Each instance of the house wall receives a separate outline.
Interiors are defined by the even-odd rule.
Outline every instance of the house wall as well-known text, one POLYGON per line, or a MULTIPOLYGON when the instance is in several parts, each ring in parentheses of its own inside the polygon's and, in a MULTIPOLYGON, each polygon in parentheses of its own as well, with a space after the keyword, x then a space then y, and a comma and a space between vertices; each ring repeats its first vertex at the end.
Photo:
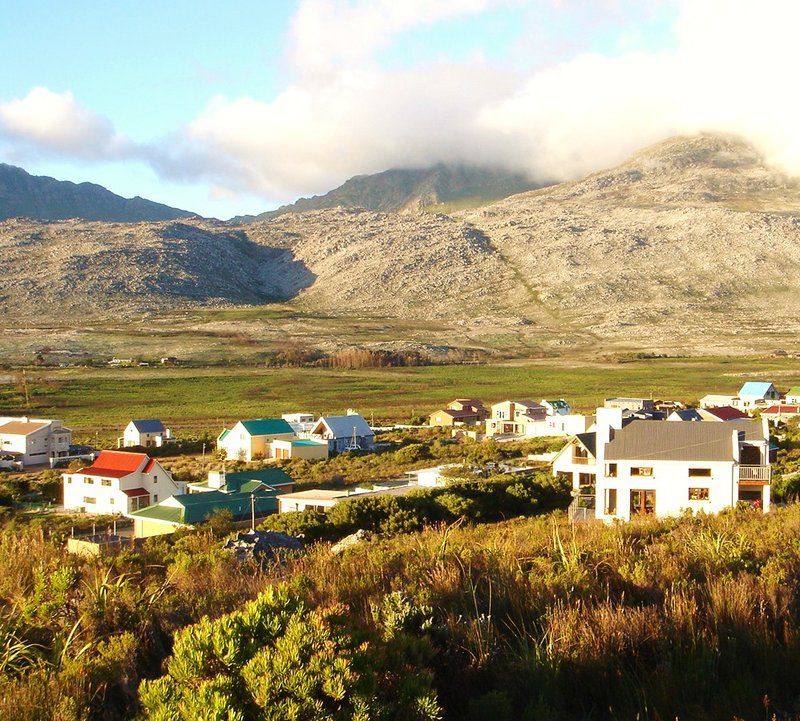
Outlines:
POLYGON ((125 514, 183 492, 185 484, 176 482, 172 478, 160 465, 156 464, 149 474, 135 472, 120 479, 114 478, 104 478, 86 473, 63 474, 63 496, 65 509, 82 510, 90 514, 104 515, 109 514, 125 514), (142 487, 149 492, 149 497, 131 498, 124 491, 142 487), (87 501, 86 498, 94 499, 94 502, 87 501))
POLYGON ((160 432, 150 433, 140 433, 134 426, 130 425, 125 430, 123 436, 123 443, 124 447, 142 446, 143 447, 161 447, 163 444, 164 434, 160 432))
POLYGON ((278 498, 278 512, 282 513, 299 511, 303 511, 309 509, 316 509, 325 512, 335 505, 340 499, 315 499, 311 498, 295 499, 284 499, 278 498))
POLYGON ((134 518, 134 535, 138 538, 144 538, 162 535, 171 534, 180 526, 176 524, 139 518, 134 518))
POLYGON ((24 466, 47 464, 52 457, 62 457, 68 455, 69 445, 72 436, 59 428, 60 433, 53 435, 50 427, 46 426, 26 435, 18 434, 0 434, 0 452, 12 452, 22 454, 22 462, 24 466))
POLYGON ((655 516, 669 516, 680 515, 686 508, 696 512, 716 513, 735 504, 738 499, 738 489, 734 474, 734 462, 688 462, 678 461, 626 460, 609 462, 617 464, 617 477, 606 476, 609 461, 605 463, 603 468, 598 468, 596 487, 597 500, 596 517, 605 520, 621 519, 630 520, 630 490, 656 490, 655 516), (609 487, 617 489, 617 514, 605 514, 606 491, 609 487), (709 500, 689 500, 689 488, 709 488, 709 500), (689 468, 710 469, 711 477, 689 477, 689 468), (631 469, 637 467, 652 468, 652 476, 636 476, 631 474, 631 469))

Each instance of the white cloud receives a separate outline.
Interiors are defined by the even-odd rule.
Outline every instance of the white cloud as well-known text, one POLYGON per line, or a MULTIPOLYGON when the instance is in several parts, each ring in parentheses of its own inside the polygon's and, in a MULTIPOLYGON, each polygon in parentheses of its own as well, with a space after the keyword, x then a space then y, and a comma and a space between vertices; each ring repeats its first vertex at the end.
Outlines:
POLYGON ((619 162, 639 147, 677 133, 710 130, 736 132, 754 140, 771 160, 800 175, 800 135, 796 131, 800 100, 793 90, 798 59, 794 34, 800 23, 800 4, 783 0, 765 0, 756 6, 742 0, 683 0, 671 50, 583 54, 523 77, 481 60, 459 63, 440 62, 401 70, 382 69, 374 56, 404 32, 420 26, 478 12, 503 0, 403 0, 303 0, 293 24, 290 49, 296 68, 285 89, 268 103, 252 99, 215 97, 194 120, 165 139, 137 148, 118 136, 107 120, 79 106, 69 92, 60 95, 38 87, 24 99, 0 104, 0 125, 7 134, 48 151, 83 158, 137 157, 151 164, 163 179, 206 182, 215 192, 256 193, 271 201, 287 201, 298 195, 326 191, 354 174, 443 162, 498 164, 525 170, 538 179, 568 179, 619 162))
POLYGON ((57 93, 43 87, 35 87, 23 98, 0 103, 0 134, 15 142, 18 150, 36 154, 88 159, 106 159, 123 157, 132 151, 131 143, 117 134, 109 120, 79 105, 71 92, 57 93))
POLYGON ((493 5, 508 4, 508 0, 302 0, 292 22, 290 55, 294 68, 302 75, 327 77, 343 68, 368 62, 375 52, 387 46, 395 35, 417 27, 435 24, 455 17, 480 13, 493 5))

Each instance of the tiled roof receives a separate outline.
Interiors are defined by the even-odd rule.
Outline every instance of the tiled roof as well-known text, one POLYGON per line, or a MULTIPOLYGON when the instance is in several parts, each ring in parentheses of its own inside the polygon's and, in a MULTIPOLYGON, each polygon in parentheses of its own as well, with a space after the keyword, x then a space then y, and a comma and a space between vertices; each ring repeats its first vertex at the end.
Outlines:
POLYGON ((663 460, 708 462, 733 460, 732 434, 736 431, 744 431, 746 440, 762 440, 760 423, 756 421, 737 421, 725 424, 696 422, 654 422, 636 420, 621 430, 615 431, 613 440, 606 446, 606 460, 663 460))
POLYGON ((724 421, 740 419, 746 419, 748 418, 747 414, 731 406, 722 406, 718 407, 705 409, 705 412, 709 413, 724 421))
POLYGON ((161 420, 155 419, 147 419, 145 420, 136 420, 130 421, 140 433, 162 433, 166 430, 161 420))
POLYGON ((144 462, 153 462, 146 454, 130 452, 103 450, 91 466, 80 469, 77 473, 85 475, 113 478, 121 478, 138 471, 144 462))
POLYGON ((355 414, 341 416, 325 416, 321 417, 318 424, 325 424, 330 430, 335 438, 341 438, 352 437, 355 430, 355 435, 360 437, 365 436, 373 436, 374 434, 366 421, 361 415, 355 414))
POLYGON ((127 496, 131 497, 135 497, 150 496, 149 492, 145 488, 137 487, 139 488, 127 489, 123 489, 123 491, 127 496))
POLYGON ((252 420, 241 421, 241 423, 251 436, 274 435, 293 434, 294 432, 291 426, 283 419, 256 419, 252 420))
POLYGON ((12 421, 0 426, 0 433, 12 435, 28 435, 47 426, 47 423, 40 423, 16 421, 12 421))
POLYGON ((743 384, 739 392, 739 396, 762 397, 773 388, 773 384, 770 382, 748 381, 743 384))
POLYGON ((777 404, 769 407, 761 411, 762 415, 767 414, 789 414, 800 413, 800 405, 792 404, 777 404))

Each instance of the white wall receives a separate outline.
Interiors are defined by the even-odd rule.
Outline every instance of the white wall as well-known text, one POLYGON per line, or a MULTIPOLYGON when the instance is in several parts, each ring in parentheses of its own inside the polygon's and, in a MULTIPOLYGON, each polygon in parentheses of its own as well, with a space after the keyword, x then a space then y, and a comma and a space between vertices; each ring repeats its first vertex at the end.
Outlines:
POLYGON ((605 467, 598 470, 596 487, 597 491, 596 517, 607 520, 617 519, 630 520, 630 490, 656 490, 655 512, 657 516, 679 515, 686 509, 715 513, 735 504, 738 496, 738 485, 734 479, 734 462, 713 462, 643 461, 617 461, 617 477, 607 477, 606 473, 609 462, 604 463, 605 467), (617 488, 617 513, 613 516, 605 514, 606 488, 617 488), (709 501, 689 501, 689 488, 709 488, 709 501), (712 477, 689 477, 689 468, 710 468, 712 477), (630 470, 635 467, 648 467, 653 469, 652 476, 632 476, 630 470))

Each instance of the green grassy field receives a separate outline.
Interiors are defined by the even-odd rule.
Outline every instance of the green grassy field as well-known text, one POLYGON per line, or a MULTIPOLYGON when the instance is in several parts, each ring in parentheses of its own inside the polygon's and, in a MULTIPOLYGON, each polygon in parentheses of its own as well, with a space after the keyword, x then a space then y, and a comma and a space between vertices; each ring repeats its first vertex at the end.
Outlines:
MULTIPOLYGON (((618 395, 671 398, 694 403, 707 392, 735 392, 745 378, 772 379, 781 389, 800 383, 800 365, 791 359, 735 358, 696 358, 688 359, 650 359, 619 363, 548 361, 511 362, 495 365, 457 365, 348 371, 344 370, 299 368, 271 369, 184 368, 68 369, 32 373, 30 414, 58 417, 77 430, 94 432, 120 429, 133 417, 160 417, 174 428, 216 431, 226 422, 245 417, 265 417, 287 412, 343 413, 350 406, 378 422, 408 420, 413 414, 427 414, 454 397, 474 396, 488 403, 515 396, 521 398, 565 397, 579 410, 591 411, 606 397, 618 395)), ((26 411, 19 389, 8 377, 0 387, 0 414, 18 414, 26 411)))

